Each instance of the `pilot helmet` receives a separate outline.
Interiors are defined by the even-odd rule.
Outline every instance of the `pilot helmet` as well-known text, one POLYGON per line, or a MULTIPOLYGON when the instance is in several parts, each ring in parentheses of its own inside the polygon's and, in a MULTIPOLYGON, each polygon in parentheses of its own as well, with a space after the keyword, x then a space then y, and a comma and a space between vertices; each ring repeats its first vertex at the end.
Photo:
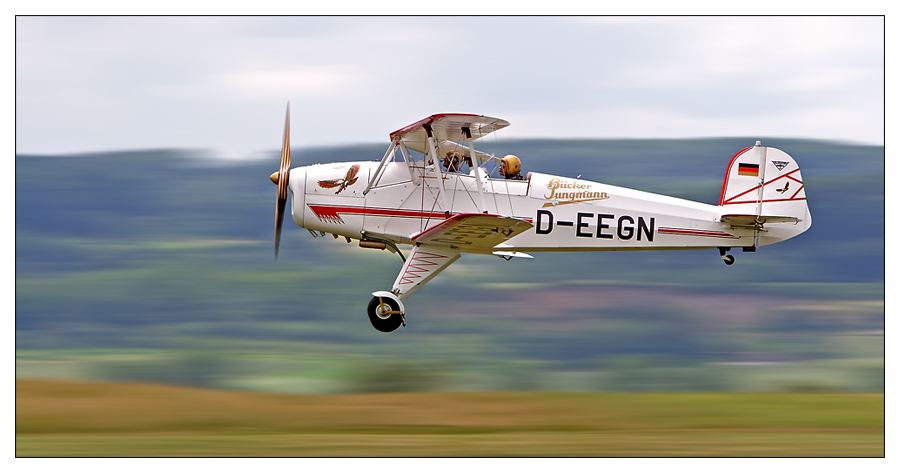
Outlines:
POLYGON ((521 169, 521 163, 518 157, 514 155, 507 155, 501 160, 506 166, 507 174, 511 175, 515 175, 519 173, 521 169))
POLYGON ((458 165, 461 160, 461 156, 459 152, 455 151, 451 151, 446 153, 445 159, 445 163, 453 165, 458 165))

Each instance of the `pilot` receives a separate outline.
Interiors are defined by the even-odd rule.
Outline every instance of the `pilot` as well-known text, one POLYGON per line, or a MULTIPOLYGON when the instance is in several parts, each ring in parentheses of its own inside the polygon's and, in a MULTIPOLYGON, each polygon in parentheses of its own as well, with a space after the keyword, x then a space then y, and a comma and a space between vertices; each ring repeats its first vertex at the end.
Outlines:
POLYGON ((501 163, 499 172, 505 179, 512 180, 522 180, 525 178, 520 174, 521 168, 521 162, 518 157, 511 155, 507 155, 501 159, 501 163))
POLYGON ((443 165, 448 172, 459 172, 459 167, 461 160, 461 156, 459 152, 455 151, 448 151, 443 161, 443 165))

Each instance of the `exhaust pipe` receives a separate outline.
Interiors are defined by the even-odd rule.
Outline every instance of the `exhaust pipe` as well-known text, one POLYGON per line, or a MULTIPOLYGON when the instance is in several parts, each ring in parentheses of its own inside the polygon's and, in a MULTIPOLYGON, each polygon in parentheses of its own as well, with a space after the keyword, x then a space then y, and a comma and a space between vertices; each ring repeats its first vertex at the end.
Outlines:
POLYGON ((385 250, 387 247, 386 243, 378 241, 366 240, 360 240, 358 245, 362 248, 369 248, 374 249, 385 250))

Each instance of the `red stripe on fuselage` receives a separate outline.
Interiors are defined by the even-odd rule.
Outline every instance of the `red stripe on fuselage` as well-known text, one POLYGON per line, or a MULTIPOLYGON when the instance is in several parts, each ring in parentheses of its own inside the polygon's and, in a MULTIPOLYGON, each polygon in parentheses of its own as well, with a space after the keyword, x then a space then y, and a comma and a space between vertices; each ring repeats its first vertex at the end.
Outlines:
POLYGON ((734 238, 735 236, 731 234, 723 232, 712 231, 698 230, 685 229, 671 228, 659 228, 658 233, 677 234, 696 236, 708 236, 719 237, 734 238))
POLYGON ((364 215, 373 215, 399 217, 428 218, 446 218, 444 213, 396 209, 385 209, 343 206, 335 206, 308 204, 308 207, 318 216, 337 216, 338 213, 364 215))
MULTIPOLYGON (((372 208, 345 206, 338 206, 311 204, 307 204, 317 217, 338 218, 339 213, 348 214, 413 218, 437 218, 444 219, 448 218, 447 213, 441 212, 421 211, 415 210, 393 209, 372 208)), ((533 224, 533 218, 527 218, 515 217, 529 222, 533 224)), ((451 213, 450 216, 461 215, 458 213, 451 213)))

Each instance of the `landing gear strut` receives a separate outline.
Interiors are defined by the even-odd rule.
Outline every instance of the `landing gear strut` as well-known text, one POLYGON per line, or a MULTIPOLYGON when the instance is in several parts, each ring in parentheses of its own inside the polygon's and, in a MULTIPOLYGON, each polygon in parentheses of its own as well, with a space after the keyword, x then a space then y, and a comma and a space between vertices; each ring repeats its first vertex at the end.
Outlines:
POLYGON ((732 249, 729 247, 719 247, 720 256, 726 265, 730 265, 734 264, 735 260, 734 255, 725 254, 732 249))
POLYGON ((401 301, 392 293, 385 291, 374 292, 368 306, 367 311, 370 321, 375 329, 382 332, 391 332, 397 329, 401 325, 405 326, 405 310, 401 301))

